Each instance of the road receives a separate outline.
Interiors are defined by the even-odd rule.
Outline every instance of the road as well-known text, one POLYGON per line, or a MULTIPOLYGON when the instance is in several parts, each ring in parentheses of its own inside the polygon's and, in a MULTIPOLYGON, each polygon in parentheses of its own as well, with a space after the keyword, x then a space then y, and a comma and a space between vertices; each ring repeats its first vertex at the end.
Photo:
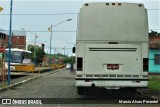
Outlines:
MULTIPOLYGON (((132 95, 127 96, 125 93, 122 93, 118 91, 105 91, 102 89, 93 90, 95 91, 92 93, 89 94, 91 95, 80 96, 76 93, 75 80, 75 75, 70 73, 68 70, 62 69, 55 73, 49 73, 49 72, 41 74, 41 77, 38 78, 32 81, 20 85, 6 91, 4 91, 0 92, 0 97, 3 98, 38 98, 36 99, 42 98, 46 98, 48 99, 43 99, 49 104, 56 104, 54 103, 63 104, 71 104, 69 103, 76 104, 97 104, 101 105, 106 104, 111 104, 111 106, 114 107, 112 104, 118 104, 119 100, 139 100, 146 99, 146 97, 141 95, 140 93, 137 93, 137 95, 133 97, 132 95)), ((124 105, 123 106, 127 105, 120 104, 121 106, 124 105)), ((149 105, 145 105, 145 107, 147 106, 149 107, 149 105)))

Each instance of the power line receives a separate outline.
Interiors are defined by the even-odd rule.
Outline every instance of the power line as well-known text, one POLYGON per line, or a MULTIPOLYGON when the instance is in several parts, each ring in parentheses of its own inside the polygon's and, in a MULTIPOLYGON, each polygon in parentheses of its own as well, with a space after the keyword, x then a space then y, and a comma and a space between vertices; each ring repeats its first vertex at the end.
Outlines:
POLYGON ((160 29, 148 29, 151 30, 160 30, 160 29))
MULTIPOLYGON (((80 13, 61 13, 49 14, 41 13, 43 14, 38 14, 34 13, 36 14, 11 14, 14 15, 35 15, 33 16, 39 15, 37 16, 46 15, 76 15, 80 13)), ((153 11, 159 11, 160 9, 158 8, 156 9, 148 9, 146 10, 153 11)), ((1 15, 11 15, 9 14, 0 14, 1 15)))
POLYGON ((146 9, 149 10, 160 10, 160 9, 146 9))
MULTIPOLYGON (((54 32, 77 32, 75 31, 51 31, 54 32)), ((33 32, 50 32, 48 31, 30 31, 33 32)), ((0 30, 0 31, 4 31, 5 30, 0 30)), ((19 32, 23 32, 21 31, 16 31, 19 32)))
MULTIPOLYGON (((64 48, 54 47, 51 48, 54 49, 64 49, 64 48)), ((65 48, 66 49, 73 49, 71 48, 65 48)))
MULTIPOLYGON (((54 14, 11 14, 14 15, 72 15, 70 14, 75 15, 80 14, 78 13, 56 13, 54 14)), ((9 14, 0 14, 1 15, 11 15, 9 14)))
MULTIPOLYGON (((54 32, 77 32, 75 31, 51 31, 54 32)), ((48 31, 31 31, 34 32, 50 32, 48 31)))
MULTIPOLYGON (((78 32, 76 31, 51 31, 54 32, 78 32)), ((36 31, 32 30, 30 31, 33 32, 50 32, 48 31, 41 31, 43 30, 39 31, 35 30, 36 31)), ((149 30, 160 30, 160 28, 152 28, 154 29, 150 28, 149 30)), ((16 32, 23 32, 20 30, 18 31, 17 29, 16 32)), ((1 31, 6 31, 7 33, 7 30, 0 30, 1 31)), ((13 29, 13 31, 14 31, 14 30, 13 29)))

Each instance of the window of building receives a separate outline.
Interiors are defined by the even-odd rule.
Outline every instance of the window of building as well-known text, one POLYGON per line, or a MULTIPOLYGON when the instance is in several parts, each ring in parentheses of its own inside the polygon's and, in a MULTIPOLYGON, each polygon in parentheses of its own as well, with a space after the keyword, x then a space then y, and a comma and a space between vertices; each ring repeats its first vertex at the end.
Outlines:
POLYGON ((155 63, 156 65, 160 65, 160 54, 155 54, 155 63))
POLYGON ((0 39, 6 39, 6 35, 2 33, 0 33, 0 39))

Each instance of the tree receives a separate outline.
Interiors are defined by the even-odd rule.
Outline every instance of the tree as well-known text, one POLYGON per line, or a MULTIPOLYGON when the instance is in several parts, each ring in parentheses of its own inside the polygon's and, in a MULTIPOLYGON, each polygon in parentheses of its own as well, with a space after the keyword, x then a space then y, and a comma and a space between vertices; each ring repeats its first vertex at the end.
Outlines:
POLYGON ((63 63, 65 64, 70 63, 71 64, 75 63, 75 61, 74 57, 65 57, 63 63))
POLYGON ((155 31, 151 30, 151 33, 150 31, 149 36, 160 36, 160 33, 159 33, 155 31))
POLYGON ((46 54, 42 48, 42 47, 32 45, 28 45, 28 48, 27 49, 32 52, 32 61, 34 61, 34 51, 36 47, 36 63, 42 63, 43 59, 43 58, 45 55, 46 54))

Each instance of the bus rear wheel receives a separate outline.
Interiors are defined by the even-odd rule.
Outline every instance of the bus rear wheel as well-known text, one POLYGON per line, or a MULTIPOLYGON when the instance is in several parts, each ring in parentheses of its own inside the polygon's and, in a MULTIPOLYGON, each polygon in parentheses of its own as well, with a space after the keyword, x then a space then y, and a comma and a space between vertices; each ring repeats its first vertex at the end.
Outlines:
POLYGON ((85 91, 84 87, 77 87, 77 94, 80 95, 84 95, 84 91, 85 91))

